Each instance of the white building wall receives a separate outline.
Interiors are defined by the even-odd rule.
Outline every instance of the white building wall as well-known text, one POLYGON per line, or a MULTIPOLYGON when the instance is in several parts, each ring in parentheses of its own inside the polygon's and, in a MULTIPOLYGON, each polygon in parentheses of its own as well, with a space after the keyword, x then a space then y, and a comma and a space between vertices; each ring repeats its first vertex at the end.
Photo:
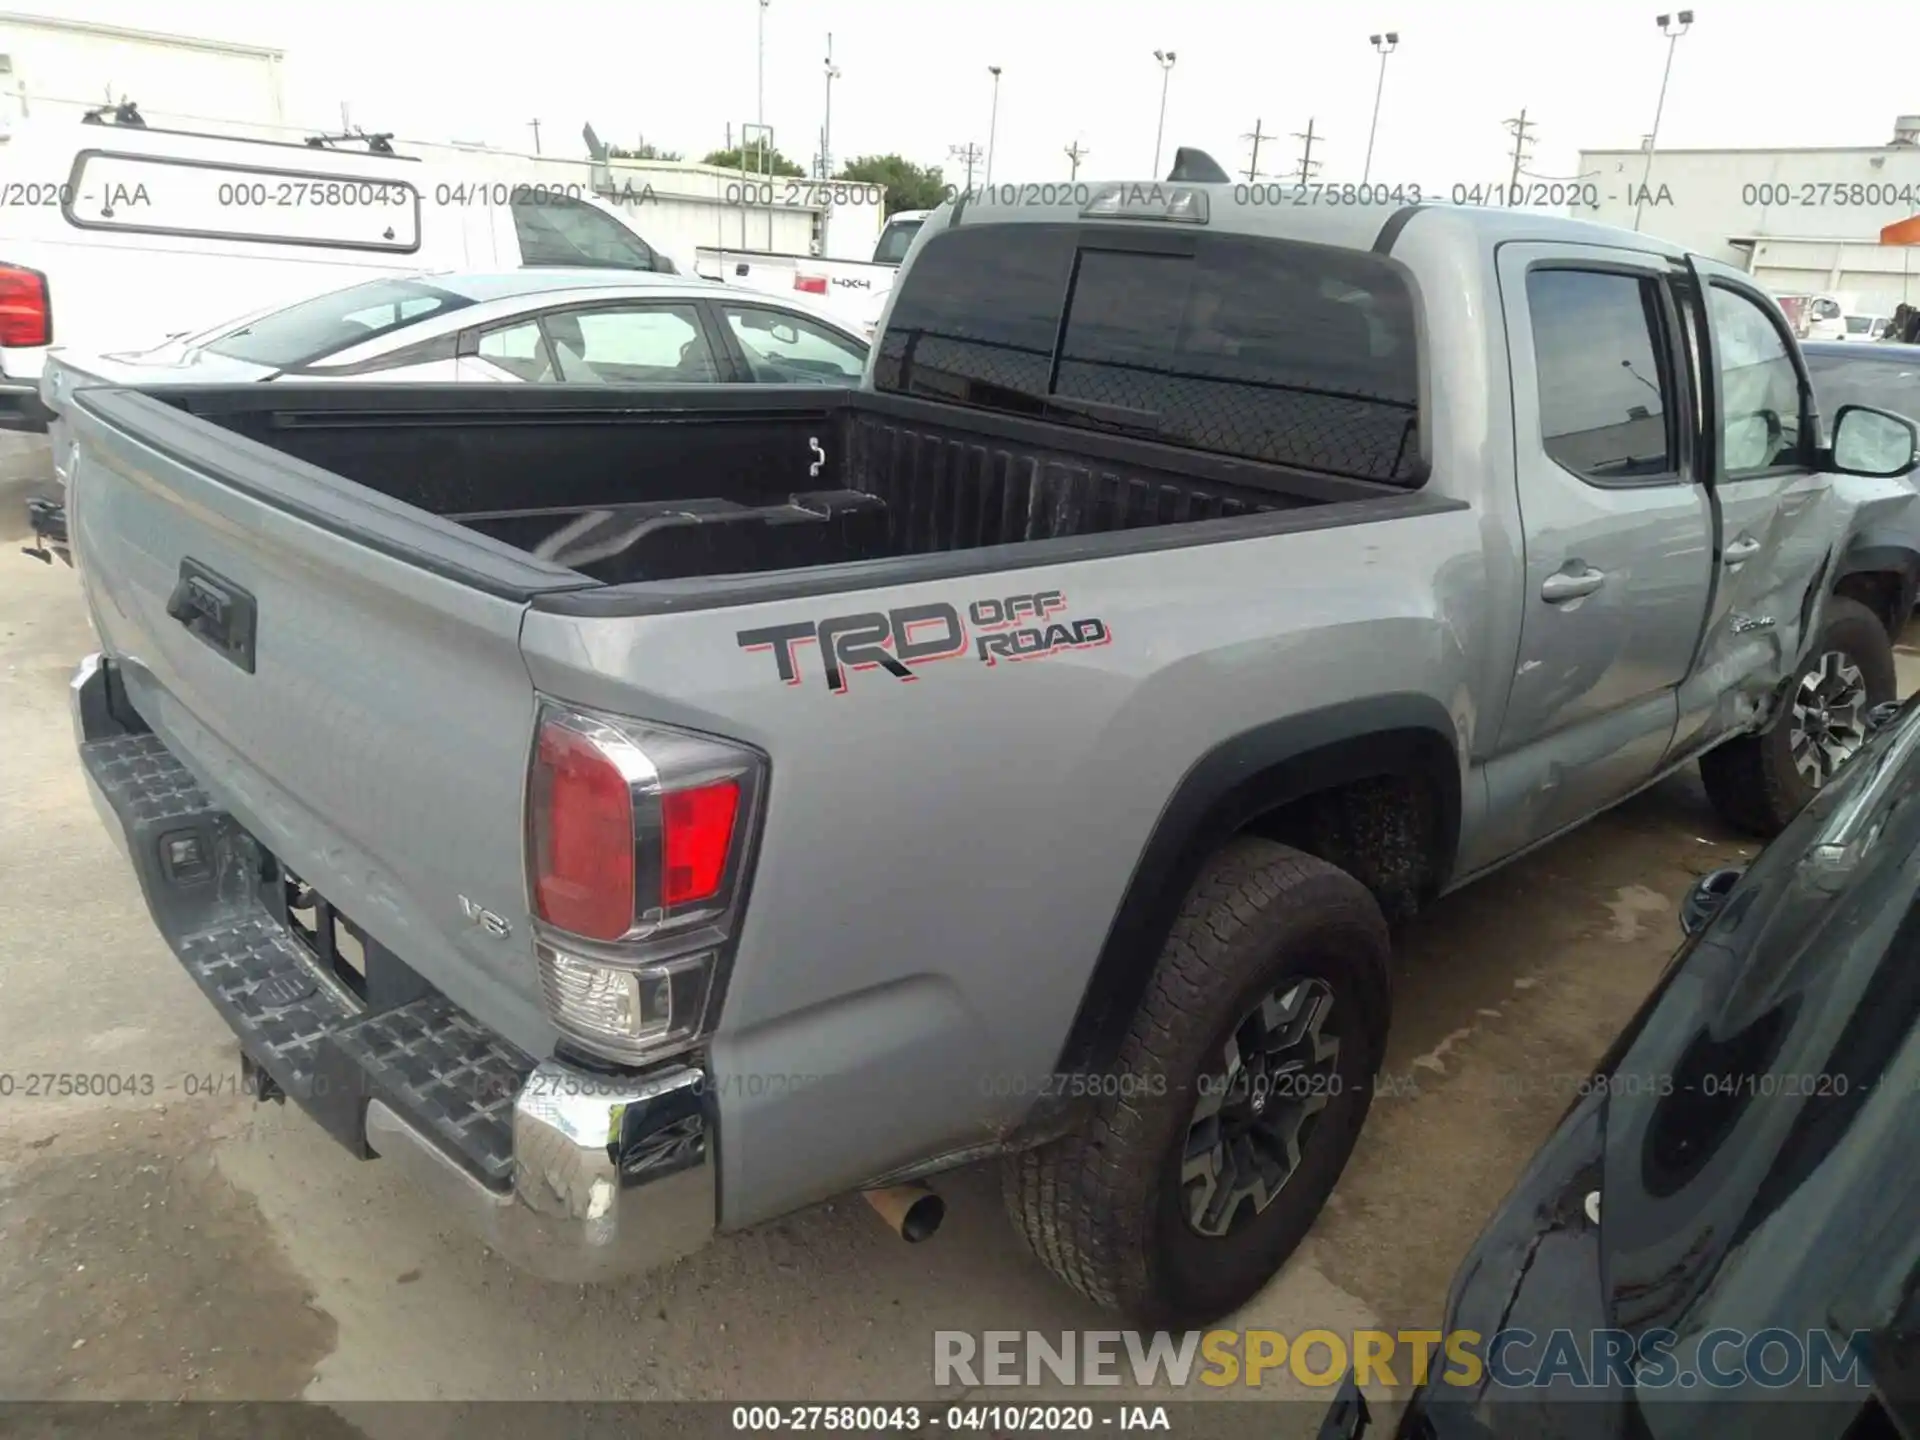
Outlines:
MULTIPOLYGON (((1886 146, 1869 148, 1782 150, 1664 151, 1654 154, 1637 228, 1751 271, 1775 293, 1832 293, 1849 307, 1884 314, 1901 301, 1920 302, 1920 247, 1879 245, 1881 228, 1920 213, 1920 146, 1886 146)), ((1599 204, 1575 206, 1573 214, 1632 229, 1648 163, 1640 151, 1582 151, 1578 172, 1599 204)))
POLYGON ((0 118, 11 126, 38 119, 76 118, 87 108, 132 99, 151 124, 182 125, 198 120, 222 120, 252 130, 283 125, 282 54, 276 49, 18 13, 0 13, 0 52, 8 62, 0 77, 0 118))

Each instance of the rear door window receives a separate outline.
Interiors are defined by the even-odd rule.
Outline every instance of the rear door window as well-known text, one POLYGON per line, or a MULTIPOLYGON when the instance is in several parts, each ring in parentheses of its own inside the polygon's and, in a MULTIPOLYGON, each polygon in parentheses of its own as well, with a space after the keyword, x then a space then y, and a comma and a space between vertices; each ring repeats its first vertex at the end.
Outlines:
POLYGON ((1013 236, 1003 227, 950 231, 930 241, 908 273, 881 345, 877 387, 1143 437, 1196 450, 1398 484, 1419 484, 1418 366, 1412 296, 1396 267, 1364 252, 1244 237, 1194 235, 1190 254, 1128 249, 1126 234, 1068 226, 1029 225, 1013 236))
POLYGON ((87 150, 78 155, 62 198, 67 222, 82 229, 372 251, 414 252, 420 245, 420 195, 411 183, 393 176, 327 174, 175 157, 146 156, 87 150))
POLYGON ((541 322, 559 369, 558 381, 569 384, 624 384, 713 383, 719 379, 718 367, 694 307, 689 304, 646 304, 629 307, 549 313, 541 322))

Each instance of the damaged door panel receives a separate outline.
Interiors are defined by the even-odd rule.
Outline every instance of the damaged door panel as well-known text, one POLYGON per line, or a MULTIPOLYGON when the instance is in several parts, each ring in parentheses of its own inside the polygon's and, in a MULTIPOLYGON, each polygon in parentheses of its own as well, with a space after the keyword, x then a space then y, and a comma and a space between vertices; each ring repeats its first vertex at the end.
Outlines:
POLYGON ((1814 410, 1804 368, 1772 302, 1731 269, 1698 261, 1671 281, 1688 329, 1689 351, 1706 401, 1703 439, 1710 454, 1703 469, 1712 502, 1714 529, 1712 592, 1696 662, 1683 689, 1672 755, 1684 754, 1752 724, 1796 667, 1819 619, 1819 603, 1833 573, 1833 538, 1839 533, 1840 478, 1815 470, 1814 410))

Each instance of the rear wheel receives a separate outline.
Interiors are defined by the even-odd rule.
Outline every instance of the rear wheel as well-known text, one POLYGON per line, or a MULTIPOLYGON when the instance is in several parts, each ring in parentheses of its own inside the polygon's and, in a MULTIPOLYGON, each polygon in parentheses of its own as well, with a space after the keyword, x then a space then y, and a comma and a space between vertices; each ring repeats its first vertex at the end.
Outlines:
POLYGON ((1039 1258, 1060 1278, 1093 1301, 1155 1326, 1199 1325, 1235 1309, 1261 1288, 1305 1236, 1347 1161, 1368 1110, 1388 1023, 1389 932, 1368 889, 1333 865, 1274 842, 1242 838, 1217 855, 1192 889, 1170 935, 1114 1068, 1119 1086, 1108 1086, 1082 1131, 1005 1161, 1004 1192, 1013 1223, 1039 1258))
POLYGON ((1866 741, 1868 710, 1895 697, 1896 682, 1891 642, 1880 619, 1863 604, 1837 596, 1829 601, 1823 630, 1788 691, 1784 705, 1767 730, 1723 744, 1700 760, 1701 775, 1716 810, 1731 824, 1765 839, 1778 834, 1866 741))

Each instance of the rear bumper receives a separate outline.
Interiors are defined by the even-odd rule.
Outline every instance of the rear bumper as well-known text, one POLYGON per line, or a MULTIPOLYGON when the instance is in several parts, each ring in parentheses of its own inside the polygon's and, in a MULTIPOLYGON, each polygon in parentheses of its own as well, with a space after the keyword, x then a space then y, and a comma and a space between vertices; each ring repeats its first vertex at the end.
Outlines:
POLYGON ((0 381, 0 430, 33 433, 46 433, 52 414, 40 397, 38 382, 18 382, 0 381))
MULTIPOLYGON (((81 663, 69 692, 77 746, 95 807, 138 875, 156 924, 187 971, 234 1031, 264 1096, 283 1092, 357 1155, 383 1159, 411 1177, 444 1210, 517 1265, 557 1281, 592 1283, 659 1267, 699 1248, 714 1233, 717 1196, 709 1090, 703 1070, 680 1064, 642 1073, 605 1073, 527 1056, 475 1021, 369 938, 361 937, 365 977, 356 981, 289 920, 283 868, 205 790, 126 705, 109 662, 94 654, 81 663)), ((335 949, 330 911, 317 902, 327 919, 324 951, 335 949)))

